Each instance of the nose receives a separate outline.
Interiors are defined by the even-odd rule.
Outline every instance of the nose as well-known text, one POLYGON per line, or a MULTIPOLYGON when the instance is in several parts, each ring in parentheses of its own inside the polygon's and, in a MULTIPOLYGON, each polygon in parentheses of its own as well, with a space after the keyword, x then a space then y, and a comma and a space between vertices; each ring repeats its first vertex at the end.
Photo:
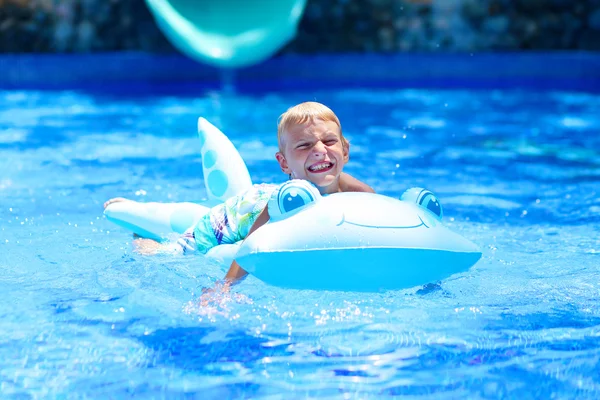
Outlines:
POLYGON ((324 143, 320 141, 318 141, 313 148, 313 153, 316 155, 320 155, 325 154, 328 152, 324 143))

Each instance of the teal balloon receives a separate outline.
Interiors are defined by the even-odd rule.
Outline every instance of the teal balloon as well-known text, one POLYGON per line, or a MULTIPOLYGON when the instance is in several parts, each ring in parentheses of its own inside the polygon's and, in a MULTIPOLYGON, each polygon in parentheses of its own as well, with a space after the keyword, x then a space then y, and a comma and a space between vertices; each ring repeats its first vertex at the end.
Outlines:
POLYGON ((207 179, 208 181, 208 186, 215 196, 218 197, 224 194, 227 189, 229 184, 227 176, 223 171, 219 170, 215 170, 210 172, 207 179))
POLYGON ((218 156, 217 152, 213 150, 209 150, 202 156, 203 162, 204 167, 208 169, 214 166, 217 160, 218 156))
POLYGON ((174 46, 192 59, 219 67, 238 68, 257 64, 269 58, 273 55, 296 35, 297 25, 304 11, 306 0, 146 0, 147 5, 154 16, 159 27, 174 46))

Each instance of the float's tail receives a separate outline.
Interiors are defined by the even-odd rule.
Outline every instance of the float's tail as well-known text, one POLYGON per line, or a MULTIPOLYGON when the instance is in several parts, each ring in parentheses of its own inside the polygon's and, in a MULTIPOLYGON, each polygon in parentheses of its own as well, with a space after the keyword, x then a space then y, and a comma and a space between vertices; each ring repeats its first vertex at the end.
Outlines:
POLYGON ((109 205, 104 212, 105 216, 112 222, 142 237, 158 240, 163 240, 174 234, 180 234, 193 225, 208 212, 210 206, 223 202, 229 198, 249 189, 252 185, 251 179, 245 163, 235 147, 227 137, 217 128, 201 116, 198 121, 198 134, 200 138, 203 169, 205 184, 209 200, 205 204, 185 203, 143 203, 132 201, 116 202, 109 205))
POLYGON ((219 67, 236 68, 248 66, 261 62, 271 56, 295 36, 297 24, 304 10, 306 0, 203 0, 145 0, 162 31, 175 47, 193 59, 219 67))
POLYGON ((175 234, 180 234, 192 226, 203 216, 209 211, 209 208, 199 204, 193 203, 142 203, 134 201, 124 201, 111 204, 105 209, 104 214, 108 220, 124 228, 141 237, 161 241, 169 238, 175 234))

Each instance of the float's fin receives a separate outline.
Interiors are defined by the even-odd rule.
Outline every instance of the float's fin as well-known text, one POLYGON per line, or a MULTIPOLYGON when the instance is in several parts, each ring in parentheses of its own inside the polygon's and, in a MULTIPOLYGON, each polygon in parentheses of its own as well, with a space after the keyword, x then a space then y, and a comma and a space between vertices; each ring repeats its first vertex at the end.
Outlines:
POLYGON ((201 149, 204 179, 209 201, 217 200, 222 202, 249 189, 253 185, 245 163, 232 142, 216 127, 201 116, 198 120, 198 133, 201 144, 201 149))

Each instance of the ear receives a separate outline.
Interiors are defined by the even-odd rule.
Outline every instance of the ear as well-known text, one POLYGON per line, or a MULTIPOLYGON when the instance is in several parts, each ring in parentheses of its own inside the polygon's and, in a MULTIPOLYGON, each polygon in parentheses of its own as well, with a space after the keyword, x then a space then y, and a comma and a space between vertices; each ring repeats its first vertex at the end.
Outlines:
POLYGON ((346 140, 344 140, 343 145, 343 149, 344 163, 347 163, 349 160, 349 155, 350 143, 346 140))
POLYGON ((286 160, 284 156, 281 152, 277 152, 275 156, 279 164, 282 171, 286 174, 291 174, 291 171, 286 160))

